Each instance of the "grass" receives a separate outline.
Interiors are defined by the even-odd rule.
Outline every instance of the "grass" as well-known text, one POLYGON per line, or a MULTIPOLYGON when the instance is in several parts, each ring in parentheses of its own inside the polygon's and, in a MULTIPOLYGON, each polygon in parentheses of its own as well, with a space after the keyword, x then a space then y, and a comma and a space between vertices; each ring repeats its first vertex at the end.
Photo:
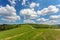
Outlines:
POLYGON ((5 30, 5 31, 2 31, 0 32, 0 40, 2 39, 2 40, 7 40, 8 39, 8 40, 60 40, 59 36, 60 37, 60 30, 51 30, 51 29, 36 29, 32 27, 31 25, 22 25, 22 27, 19 27, 19 28, 14 28, 15 29, 5 30), (24 33, 23 35, 22 33, 24 33), (22 34, 22 35, 21 35, 22 34), (17 36, 16 35, 17 35, 17 36), (9 38, 10 37, 10 38, 9 38))

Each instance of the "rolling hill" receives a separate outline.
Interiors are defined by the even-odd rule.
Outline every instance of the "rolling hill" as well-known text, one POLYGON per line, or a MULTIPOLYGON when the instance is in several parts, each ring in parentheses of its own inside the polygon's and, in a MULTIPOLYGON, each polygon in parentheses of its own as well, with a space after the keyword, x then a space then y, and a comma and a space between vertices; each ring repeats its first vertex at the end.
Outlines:
POLYGON ((2 31, 0 31, 0 40, 60 40, 60 29, 48 29, 50 28, 46 29, 41 28, 43 29, 40 28, 40 29, 32 27, 31 25, 21 25, 21 27, 16 28, 8 30, 2 31))

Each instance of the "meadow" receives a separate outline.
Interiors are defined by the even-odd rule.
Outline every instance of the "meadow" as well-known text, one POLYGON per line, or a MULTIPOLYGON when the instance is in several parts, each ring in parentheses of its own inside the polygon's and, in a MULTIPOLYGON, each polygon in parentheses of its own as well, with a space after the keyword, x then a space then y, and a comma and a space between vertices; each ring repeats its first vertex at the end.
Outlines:
MULTIPOLYGON (((56 26, 52 26, 52 25, 46 25, 46 24, 45 25, 42 25, 42 24, 19 24, 19 25, 15 25, 15 24, 14 25, 8 25, 8 26, 11 26, 11 28, 10 27, 7 27, 7 25, 4 25, 5 27, 2 28, 2 30, 0 30, 0 40, 60 40, 60 30, 59 27, 56 26), (6 28, 3 30, 3 28, 6 28), (15 27, 14 27, 15 26, 15 27)), ((1 26, 0 26, 1 27, 1 26)), ((1 28, 0 28, 1 29, 1 28)))

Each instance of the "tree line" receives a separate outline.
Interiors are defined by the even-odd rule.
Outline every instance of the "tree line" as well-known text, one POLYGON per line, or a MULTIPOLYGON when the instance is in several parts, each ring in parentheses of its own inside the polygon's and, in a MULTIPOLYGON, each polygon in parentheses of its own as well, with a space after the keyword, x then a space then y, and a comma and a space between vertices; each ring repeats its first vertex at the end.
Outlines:
POLYGON ((29 25, 35 28, 60 28, 59 26, 53 25, 41 24, 13 24, 11 25, 7 24, 4 24, 0 25, 0 31, 7 30, 19 27, 22 27, 22 25, 29 25))

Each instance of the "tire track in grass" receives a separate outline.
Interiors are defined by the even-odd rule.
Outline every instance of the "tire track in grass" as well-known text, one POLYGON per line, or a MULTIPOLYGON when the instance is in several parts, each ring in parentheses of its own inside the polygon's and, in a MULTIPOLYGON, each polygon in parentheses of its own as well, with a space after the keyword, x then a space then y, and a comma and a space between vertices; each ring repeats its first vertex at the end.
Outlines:
POLYGON ((36 29, 34 28, 31 26, 32 29, 36 29))
MULTIPOLYGON (((0 39, 1 40, 9 40, 16 37, 24 35, 26 33, 31 32, 29 31, 27 32, 18 34, 13 36, 7 37, 3 39, 0 39)), ((33 27, 32 30, 33 32, 33 27)))
POLYGON ((56 30, 60 31, 60 29, 54 29, 52 30, 56 30))
POLYGON ((40 32, 34 36, 33 39, 34 40, 36 39, 34 38, 36 38, 41 35, 42 35, 43 32, 40 32))
POLYGON ((56 30, 60 31, 60 29, 47 29, 50 30, 56 30))
POLYGON ((60 29, 50 29, 48 30, 54 31, 54 35, 52 32, 53 35, 51 36, 55 39, 53 40, 60 40, 60 35, 59 37, 60 34, 57 33, 60 32, 60 29), (59 32, 56 32, 57 31, 59 32))
POLYGON ((22 34, 15 35, 11 37, 8 37, 0 40, 9 40, 18 36, 21 36, 25 33, 20 33, 22 34))
POLYGON ((54 29, 56 30, 54 34, 55 40, 60 40, 60 29, 54 29), (57 31, 59 32, 56 32, 57 31))
POLYGON ((18 34, 13 36, 7 37, 3 39, 0 39, 1 40, 10 40, 11 39, 19 36, 19 37, 25 34, 26 33, 31 32, 29 31, 27 32, 18 34))

